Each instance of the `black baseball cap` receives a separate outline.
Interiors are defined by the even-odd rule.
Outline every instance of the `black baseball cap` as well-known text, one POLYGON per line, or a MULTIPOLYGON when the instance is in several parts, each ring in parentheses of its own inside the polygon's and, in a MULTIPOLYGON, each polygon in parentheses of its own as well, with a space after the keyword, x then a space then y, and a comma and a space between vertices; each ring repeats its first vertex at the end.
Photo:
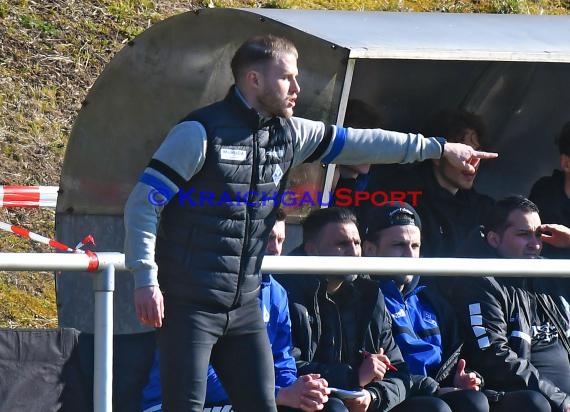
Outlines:
POLYGON ((364 226, 364 238, 368 239, 376 233, 384 229, 394 226, 416 225, 421 231, 421 221, 419 216, 415 209, 410 205, 408 203, 396 201, 382 206, 371 207, 365 217, 364 226))

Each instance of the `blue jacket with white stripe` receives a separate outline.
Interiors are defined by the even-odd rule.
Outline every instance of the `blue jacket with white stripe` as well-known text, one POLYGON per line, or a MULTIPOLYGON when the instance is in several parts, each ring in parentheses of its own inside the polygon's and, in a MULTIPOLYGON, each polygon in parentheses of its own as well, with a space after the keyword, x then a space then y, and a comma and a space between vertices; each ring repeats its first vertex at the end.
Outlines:
MULTIPOLYGON (((413 280, 400 291, 392 280, 380 280, 380 287, 384 295, 387 308, 392 318, 392 327, 393 335, 412 374, 431 377, 444 386, 448 386, 448 382, 453 379, 456 365, 462 345, 457 319, 450 304, 435 291, 428 287, 418 284, 419 276, 414 276, 413 280)), ((432 390, 438 389, 434 383, 432 390)))

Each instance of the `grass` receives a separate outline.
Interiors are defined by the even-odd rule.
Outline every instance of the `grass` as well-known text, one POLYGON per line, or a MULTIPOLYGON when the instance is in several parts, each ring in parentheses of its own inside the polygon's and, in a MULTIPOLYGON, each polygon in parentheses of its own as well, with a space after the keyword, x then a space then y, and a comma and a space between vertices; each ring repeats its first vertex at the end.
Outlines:
MULTIPOLYGON (((570 10, 569 0, 270 0, 201 0, 191 1, 169 0, 0 0, 0 157, 0 184, 39 185, 57 185, 67 140, 74 120, 89 89, 108 62, 129 41, 153 24, 175 14, 203 7, 250 7, 414 11, 556 14, 568 14, 570 10)), ((56 327, 57 323, 53 273, 0 273, 0 327, 56 327)), ((25 209, 0 210, 0 221, 20 225, 48 237, 54 237, 54 212, 25 209)), ((0 252, 26 252, 49 251, 48 247, 0 231, 0 252)))
POLYGON ((57 314, 54 309, 55 295, 55 290, 53 286, 53 274, 44 272, 40 273, 17 273, 0 273, 0 299, 2 302, 2 327, 47 328, 52 328, 57 327, 57 314))

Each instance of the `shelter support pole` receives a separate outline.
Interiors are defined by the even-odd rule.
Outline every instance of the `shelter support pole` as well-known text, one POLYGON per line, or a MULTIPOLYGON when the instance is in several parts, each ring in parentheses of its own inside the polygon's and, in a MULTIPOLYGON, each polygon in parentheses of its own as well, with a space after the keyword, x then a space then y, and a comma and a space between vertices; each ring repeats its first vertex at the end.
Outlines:
POLYGON ((94 325, 94 379, 93 398, 94 412, 112 412, 112 406, 113 360, 113 297, 115 285, 115 268, 113 264, 106 264, 103 269, 95 274, 94 284, 95 302, 94 325))
MULTIPOLYGON (((350 93, 356 60, 353 58, 348 60, 339 104, 339 110, 336 123, 337 126, 343 126, 350 93)), ((325 173, 325 180, 323 190, 323 197, 321 200, 322 207, 328 207, 332 201, 333 196, 330 193, 335 189, 332 187, 333 183, 336 165, 334 164, 328 164, 325 173)))

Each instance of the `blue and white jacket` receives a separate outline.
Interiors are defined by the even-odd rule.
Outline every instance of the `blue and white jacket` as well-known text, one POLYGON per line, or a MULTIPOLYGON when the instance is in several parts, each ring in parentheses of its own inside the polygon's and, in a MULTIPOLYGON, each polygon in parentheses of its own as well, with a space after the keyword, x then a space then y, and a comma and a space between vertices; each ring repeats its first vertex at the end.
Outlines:
MULTIPOLYGON (((260 304, 274 358, 276 385, 276 395, 280 388, 289 386, 297 380, 297 373, 295 361, 291 354, 292 345, 291 338, 291 324, 288 306, 287 294, 283 287, 269 275, 263 275, 260 296, 260 304)), ((161 395, 158 352, 149 377, 149 382, 143 391, 143 411, 153 410, 158 412, 162 402, 161 395)), ((229 402, 229 398, 213 368, 210 366, 208 370, 208 383, 206 397, 206 405, 218 405, 229 402)))
POLYGON ((415 275, 413 279, 401 293, 392 280, 380 280, 380 286, 385 298, 386 307, 392 318, 392 329, 394 338, 399 347, 412 375, 418 375, 431 377, 440 384, 453 378, 456 364, 463 344, 459 333, 458 322, 449 303, 436 292, 425 286, 418 285, 419 277, 415 275))

